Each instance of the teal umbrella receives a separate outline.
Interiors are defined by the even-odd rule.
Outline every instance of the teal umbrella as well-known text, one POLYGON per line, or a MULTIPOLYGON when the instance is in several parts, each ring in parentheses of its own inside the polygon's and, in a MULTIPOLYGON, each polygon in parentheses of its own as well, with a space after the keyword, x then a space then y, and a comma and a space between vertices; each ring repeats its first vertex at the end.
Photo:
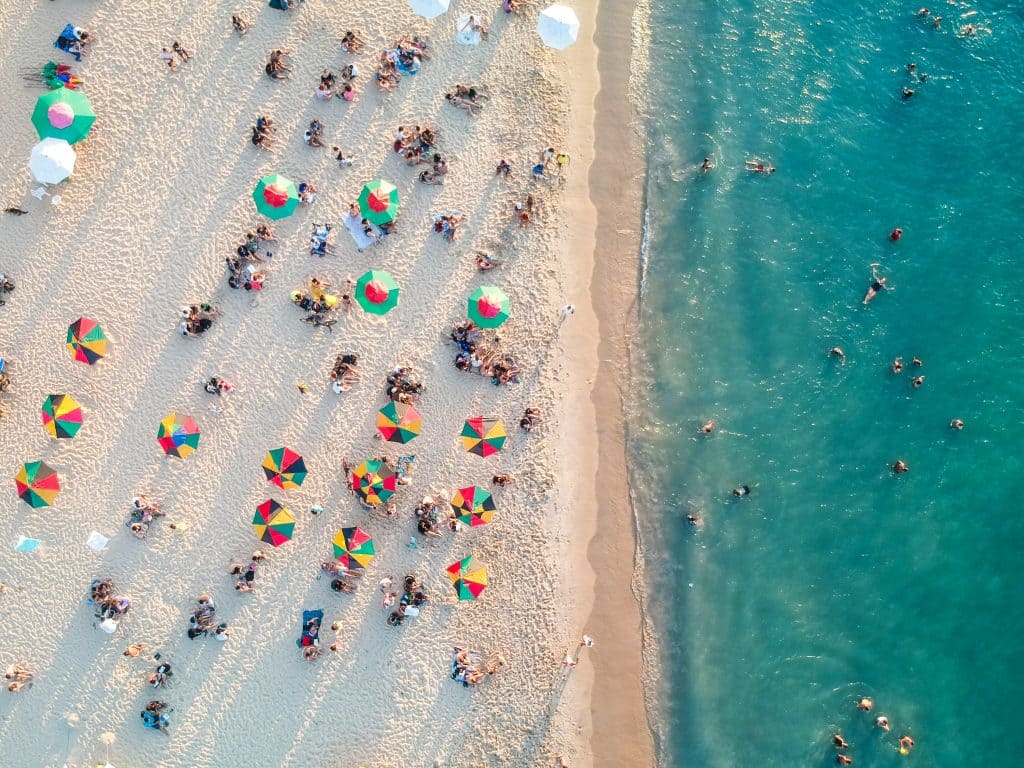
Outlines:
POLYGON ((82 93, 62 87, 48 92, 38 98, 31 119, 40 139, 51 138, 62 139, 73 145, 87 136, 96 117, 88 98, 82 93))

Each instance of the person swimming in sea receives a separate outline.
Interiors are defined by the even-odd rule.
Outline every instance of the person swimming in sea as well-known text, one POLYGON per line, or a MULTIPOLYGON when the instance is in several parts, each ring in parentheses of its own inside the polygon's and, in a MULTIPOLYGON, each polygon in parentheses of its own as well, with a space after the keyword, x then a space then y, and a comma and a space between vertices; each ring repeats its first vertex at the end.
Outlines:
POLYGON ((955 430, 959 431, 964 428, 964 424, 963 419, 955 418, 951 420, 949 427, 955 430))
POLYGON ((903 360, 901 356, 897 356, 894 360, 891 366, 892 374, 900 374, 903 370, 903 360))
POLYGON ((714 164, 711 160, 710 156, 706 156, 703 160, 701 167, 701 172, 706 173, 714 168, 714 164))
POLYGON ((832 348, 829 352, 829 356, 833 357, 838 359, 841 365, 845 365, 845 354, 841 347, 836 346, 832 348))
POLYGON ((858 710, 865 711, 870 711, 873 707, 874 703, 871 698, 866 696, 859 699, 857 706, 858 710))
POLYGON ((747 171, 763 174, 773 174, 777 169, 769 163, 759 158, 745 160, 745 167, 747 171))
POLYGON ((872 281, 863 299, 862 303, 866 305, 876 297, 881 291, 888 290, 893 290, 893 288, 887 285, 885 277, 880 277, 877 272, 877 268, 879 264, 875 263, 870 265, 872 270, 871 277, 872 281))
POLYGON ((750 486, 746 485, 741 486, 733 489, 731 494, 735 497, 744 497, 750 494, 751 490, 750 486))

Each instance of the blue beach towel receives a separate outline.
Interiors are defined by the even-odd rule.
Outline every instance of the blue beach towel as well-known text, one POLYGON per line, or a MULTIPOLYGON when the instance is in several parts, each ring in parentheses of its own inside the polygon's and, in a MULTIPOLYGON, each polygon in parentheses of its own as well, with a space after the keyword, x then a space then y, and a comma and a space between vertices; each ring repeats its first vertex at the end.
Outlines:
POLYGON ((319 634, 324 614, 322 610, 303 611, 303 622, 302 633, 297 642, 298 647, 303 647, 313 645, 319 634))

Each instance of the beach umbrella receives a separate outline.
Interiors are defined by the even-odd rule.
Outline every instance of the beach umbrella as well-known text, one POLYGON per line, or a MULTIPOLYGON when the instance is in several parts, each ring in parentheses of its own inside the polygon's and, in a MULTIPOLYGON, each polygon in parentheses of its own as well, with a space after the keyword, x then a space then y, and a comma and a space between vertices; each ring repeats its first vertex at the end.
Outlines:
POLYGON ((390 273, 378 270, 371 270, 360 277, 356 285, 355 298, 362 308, 368 313, 382 315, 387 313, 397 305, 399 296, 399 288, 390 273))
POLYGON ((278 547, 292 538, 296 521, 289 509, 272 499, 268 499, 258 506, 252 522, 255 531, 260 540, 278 547))
POLYGON ((66 343, 75 360, 91 366, 107 355, 107 340, 101 327, 96 321, 89 318, 82 317, 71 324, 68 329, 66 343))
POLYGON ((58 475, 51 467, 40 461, 25 463, 17 473, 15 479, 18 496, 34 509, 51 505, 54 501, 61 488, 58 475))
POLYGON ((76 153, 66 140, 54 138, 46 138, 35 145, 30 153, 29 166, 30 173, 37 182, 44 184, 57 184, 71 176, 74 170, 76 159, 76 153))
POLYGON ((88 135, 96 116, 86 95, 78 91, 62 87, 50 91, 39 97, 34 108, 31 119, 40 139, 52 138, 66 140, 70 145, 80 141, 88 135))
POLYGON ((460 600, 475 600, 484 590, 488 584, 487 568, 483 567, 472 569, 473 556, 471 555, 449 566, 445 570, 460 600))
POLYGON ((161 421, 158 428, 157 441, 166 454, 182 458, 186 458, 198 448, 200 433, 197 425, 192 417, 172 413, 161 421))
POLYGON ((580 27, 580 23, 574 11, 569 7, 558 4, 554 4, 543 10, 540 14, 537 26, 537 32, 546 46, 559 50, 563 50, 576 42, 580 27))
POLYGON ((399 206, 399 194, 397 188, 389 181, 377 179, 364 186, 358 200, 360 211, 363 217, 377 225, 391 223, 396 217, 399 206))
POLYGON ((391 401, 379 411, 377 419, 377 429, 388 442, 407 443, 420 434, 422 429, 422 418, 412 405, 391 401))
POLYGON ((456 491, 450 503, 452 508, 456 515, 458 520, 471 527, 478 527, 490 522, 496 509, 492 494, 486 490, 477 486, 470 486, 456 491))
POLYGON ((273 174, 260 179, 253 193, 253 197, 258 211, 268 218, 276 220, 289 216, 295 211, 299 204, 299 195, 296 183, 278 174, 273 174))
POLYGON ((351 483, 352 489, 369 505, 376 506, 386 501, 393 495, 397 487, 397 477, 383 461, 369 460, 361 463, 352 472, 351 483))
POLYGON ((445 13, 449 8, 450 0, 408 0, 409 5, 413 13, 418 16, 428 19, 433 19, 445 13))
POLYGON ((482 286, 472 293, 468 300, 468 317, 477 325, 482 328, 496 328, 503 324, 510 316, 510 303, 506 294, 497 287, 489 286, 482 286))
POLYGON ((80 404, 67 394, 48 395, 42 406, 41 413, 43 426, 50 435, 56 438, 68 439, 73 438, 81 427, 83 422, 83 416, 80 404))
POLYGON ((262 466, 267 480, 283 489, 295 489, 301 486, 307 476, 307 470, 302 456, 288 448, 282 447, 268 452, 263 461, 262 466))
POLYGON ((493 455, 501 451, 507 438, 507 433, 503 424, 499 419, 479 416, 467 419, 460 436, 467 452, 486 457, 493 455))
POLYGON ((359 527, 349 527, 339 530, 332 541, 335 558, 346 568, 355 569, 365 568, 373 558, 375 554, 373 539, 359 527))

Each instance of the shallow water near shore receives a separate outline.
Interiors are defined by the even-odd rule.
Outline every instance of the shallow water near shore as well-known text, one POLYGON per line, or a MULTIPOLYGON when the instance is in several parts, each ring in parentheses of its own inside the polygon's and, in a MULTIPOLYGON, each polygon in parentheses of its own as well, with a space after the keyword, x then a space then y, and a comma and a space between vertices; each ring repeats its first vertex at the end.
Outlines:
POLYGON ((831 733, 843 731, 856 765, 993 765, 1024 748, 1017 706, 1024 614, 1018 602, 1024 529, 1015 495, 1024 430, 1021 353, 1024 168, 1013 155, 1024 121, 1024 16, 1004 6, 941 5, 942 27, 915 17, 916 6, 738 0, 676 4, 655 0, 650 9, 651 45, 647 92, 649 251, 633 362, 635 399, 628 415, 631 475, 644 551, 649 608, 661 663, 654 718, 664 766, 832 765, 831 733), (895 289, 861 305, 874 262, 895 289), (771 177, 744 172, 744 160, 759 155, 779 168, 771 177), (907 732, 917 741, 909 759, 898 755, 895 740, 907 732), (875 697, 872 716, 857 711, 852 701, 863 694, 875 697), (892 734, 870 727, 877 713, 890 717, 892 734), (912 471, 896 478, 889 467, 901 457, 912 471), (697 434, 708 418, 719 422, 715 435, 697 434), (982 30, 968 39, 956 33, 967 22, 982 30), (697 170, 705 154, 717 165, 706 176, 697 170), (847 355, 844 365, 826 355, 837 344, 847 355), (688 511, 703 517, 702 530, 686 524, 688 511), (751 496, 736 500, 730 490, 750 484, 751 496), (907 366, 897 377, 888 366, 899 355, 907 366), (905 69, 910 61, 928 78, 921 83, 905 69), (888 242, 893 227, 903 228, 902 241, 888 242), (959 433, 948 426, 954 416, 967 424, 959 433))

